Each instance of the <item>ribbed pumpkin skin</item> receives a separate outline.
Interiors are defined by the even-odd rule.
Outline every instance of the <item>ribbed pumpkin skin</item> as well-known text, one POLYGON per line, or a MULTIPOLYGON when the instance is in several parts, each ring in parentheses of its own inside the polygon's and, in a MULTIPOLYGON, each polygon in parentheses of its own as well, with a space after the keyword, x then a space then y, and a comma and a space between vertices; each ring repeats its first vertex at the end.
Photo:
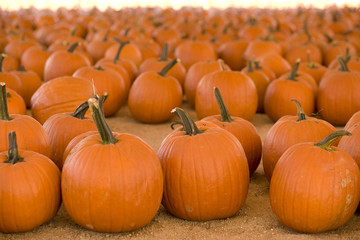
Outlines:
POLYGON ((360 111, 359 111, 355 113, 354 113, 350 119, 349 120, 344 127, 344 130, 348 130, 353 126, 359 122, 360 122, 360 111))
POLYGON ((75 222, 87 229, 99 232, 118 232, 131 231, 143 227, 153 219, 160 205, 163 191, 163 176, 159 160, 153 150, 144 142, 140 139, 132 135, 126 134, 113 133, 118 142, 114 144, 102 145, 98 139, 101 139, 99 134, 92 135, 82 140, 70 153, 64 164, 62 174, 62 192, 63 202, 67 212, 75 222))
POLYGON ((30 151, 23 151, 19 150, 19 155, 24 158, 24 162, 19 162, 14 165, 7 163, 3 163, 7 158, 8 153, 3 151, 0 155, 0 211, 1 215, 0 220, 0 231, 6 233, 23 232, 28 231, 52 219, 56 214, 60 206, 61 201, 60 194, 60 172, 56 165, 43 155, 30 151))
POLYGON ((173 117, 171 110, 182 105, 182 99, 183 97, 181 85, 176 79, 170 76, 162 77, 157 72, 149 71, 138 76, 130 89, 128 100, 128 106, 132 116, 137 120, 146 123, 160 123, 168 120, 173 117))
POLYGON ((9 116, 13 119, 9 121, 0 120, 0 152, 8 150, 9 143, 8 142, 8 133, 11 131, 15 131, 17 135, 17 143, 19 149, 29 150, 40 153, 50 158, 52 152, 49 137, 41 124, 31 117, 27 115, 12 114, 9 116))
POLYGON ((295 115, 297 111, 296 109, 296 105, 289 100, 293 99, 297 99, 301 104, 306 115, 311 115, 314 111, 315 103, 315 99, 313 91, 306 83, 290 80, 278 79, 271 82, 268 86, 265 93, 264 100, 264 110, 265 112, 271 120, 276 121, 282 117, 288 115, 295 115))
POLYGON ((73 112, 80 104, 93 96, 93 90, 92 83, 88 80, 75 77, 67 76, 69 77, 60 77, 52 80, 43 84, 34 94, 31 99, 31 109, 33 117, 37 120, 42 124, 51 116, 57 113, 69 112, 73 112))
POLYGON ((333 151, 330 152, 313 145, 313 143, 301 143, 288 149, 279 160, 275 168, 270 185, 270 201, 273 212, 281 223, 290 228, 296 231, 310 233, 316 233, 338 228, 347 222, 353 215, 359 202, 360 192, 359 178, 360 178, 359 168, 351 156, 337 148, 332 146, 333 151))
POLYGON ((247 76, 241 72, 233 71, 217 71, 204 75, 196 88, 195 103, 195 109, 199 119, 212 115, 220 114, 219 108, 213 92, 215 86, 219 89, 223 95, 224 101, 229 111, 231 116, 241 117, 250 121, 256 113, 258 101, 257 91, 254 82, 247 76))
POLYGON ((279 159, 286 150, 293 145, 303 142, 319 142, 331 133, 337 129, 329 123, 323 120, 311 117, 309 117, 305 120, 298 121, 298 116, 284 116, 275 123, 270 129, 267 133, 264 140, 263 149, 263 166, 265 174, 269 182, 272 176, 275 167, 279 159))
POLYGON ((360 168, 360 150, 359 146, 360 134, 360 125, 358 121, 357 123, 351 126, 346 129, 348 131, 352 134, 351 136, 343 137, 339 140, 338 147, 344 151, 351 155, 358 165, 360 168))
POLYGON ((51 160, 61 169, 63 165, 62 161, 64 152, 66 147, 71 140, 78 135, 85 132, 90 131, 95 131, 97 129, 95 124, 92 119, 88 118, 81 119, 71 116, 70 113, 59 113, 52 116, 45 122, 43 126, 49 137, 52 150, 51 160))
POLYGON ((246 198, 249 184, 249 174, 248 165, 244 151, 238 140, 230 133, 218 127, 204 127, 197 125, 202 130, 207 129, 204 133, 193 136, 185 135, 183 131, 176 130, 170 134, 164 139, 158 152, 164 175, 164 193, 162 203, 165 208, 173 215, 182 219, 198 221, 205 221, 215 219, 221 219, 233 216, 240 210, 244 203, 246 198))
POLYGON ((228 131, 234 135, 240 142, 245 152, 248 162, 250 175, 255 172, 260 162, 262 154, 262 142, 260 136, 257 131, 254 125, 250 122, 244 119, 237 117, 232 117, 233 122, 221 122, 221 115, 214 115, 202 119, 202 121, 208 121, 214 123, 220 127, 228 131))
POLYGON ((348 120, 350 119, 353 114, 360 110, 360 95, 357 93, 360 92, 360 72, 353 71, 349 72, 344 72, 336 70, 329 70, 324 76, 321 81, 319 87, 317 102, 317 109, 323 109, 320 113, 323 118, 329 122, 335 125, 345 125, 348 120), (334 71, 331 74, 330 71, 334 71))

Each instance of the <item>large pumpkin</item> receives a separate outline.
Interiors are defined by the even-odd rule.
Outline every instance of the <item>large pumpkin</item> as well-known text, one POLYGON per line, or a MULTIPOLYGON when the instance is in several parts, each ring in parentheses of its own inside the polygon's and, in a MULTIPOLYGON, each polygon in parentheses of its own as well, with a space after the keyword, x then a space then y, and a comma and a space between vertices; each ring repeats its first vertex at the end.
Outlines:
POLYGON ((113 133, 105 121, 101 104, 92 97, 89 102, 91 112, 98 129, 99 133, 88 136, 77 144, 69 154, 64 164, 62 174, 62 195, 65 208, 72 219, 81 226, 90 230, 101 232, 121 232, 134 230, 143 227, 153 219, 160 205, 163 191, 163 176, 159 160, 154 151, 149 145, 136 136, 128 134, 113 133))
POLYGON ((29 231, 38 226, 52 219, 56 214, 60 206, 61 201, 60 194, 60 171, 52 161, 47 157, 34 151, 24 150, 19 150, 17 144, 16 135, 14 131, 9 133, 9 143, 8 152, 1 152, 0 155, 0 215, 0 232, 11 233, 29 231))
POLYGON ((197 126, 187 115, 183 110, 176 108, 175 111, 181 119, 183 126, 175 130, 166 137, 163 141, 158 152, 164 175, 164 186, 163 205, 169 213, 177 217, 188 220, 201 221, 231 217, 239 211, 244 204, 247 194, 249 183, 249 171, 245 153, 239 141, 229 132, 221 128, 201 125, 197 126))
POLYGON ((288 149, 279 160, 275 168, 270 185, 270 201, 272 209, 278 220, 286 226, 296 231, 308 233, 317 233, 335 229, 345 224, 353 215, 358 205, 360 197, 360 174, 358 166, 354 160, 350 155, 336 147, 331 146, 335 139, 341 136, 350 134, 345 131, 339 131, 331 134, 319 143, 310 142, 297 144, 288 149))

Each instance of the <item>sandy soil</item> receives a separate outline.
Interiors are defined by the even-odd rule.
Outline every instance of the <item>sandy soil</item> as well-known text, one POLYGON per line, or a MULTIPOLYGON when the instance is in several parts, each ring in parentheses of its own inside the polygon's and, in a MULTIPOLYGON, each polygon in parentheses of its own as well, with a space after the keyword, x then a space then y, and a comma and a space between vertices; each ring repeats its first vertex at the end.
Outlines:
MULTIPOLYGON (((165 209, 161 206, 155 218, 145 227, 134 232, 117 234, 108 234, 92 232, 81 227, 71 220, 62 206, 54 219, 30 232, 17 234, 0 234, 0 239, 23 239, 30 240, 35 239, 39 240, 46 239, 193 239, 199 240, 204 239, 208 240, 215 239, 314 239, 360 239, 360 215, 356 214, 347 224, 337 230, 315 235, 297 233, 290 230, 280 224, 271 210, 269 199, 269 185, 264 175, 262 164, 252 176, 246 203, 236 216, 227 219, 204 222, 197 222, 185 221, 174 217, 168 214, 165 209)), ((171 131, 169 122, 163 124, 153 125, 142 124, 133 120, 127 107, 123 107, 115 117, 106 119, 113 131, 123 132, 135 134, 145 140, 156 152, 162 141, 171 131)), ((252 121, 263 139, 273 123, 265 114, 257 114, 252 121)), ((195 111, 190 108, 188 104, 184 103, 183 108, 197 121, 195 111)))

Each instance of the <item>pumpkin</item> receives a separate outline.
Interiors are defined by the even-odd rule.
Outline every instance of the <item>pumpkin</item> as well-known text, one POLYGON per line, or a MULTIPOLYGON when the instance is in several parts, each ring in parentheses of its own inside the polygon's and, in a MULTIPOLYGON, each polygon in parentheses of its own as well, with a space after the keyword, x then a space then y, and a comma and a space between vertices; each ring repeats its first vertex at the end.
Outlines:
POLYGON ((109 39, 110 30, 107 30, 105 36, 100 40, 93 40, 84 45, 86 50, 90 55, 94 61, 95 62, 96 62, 102 58, 103 58, 107 49, 115 43, 109 39))
POLYGON ((246 62, 244 58, 243 59, 243 54, 245 51, 249 43, 249 41, 241 39, 237 39, 239 40, 230 41, 225 43, 220 46, 218 50, 219 54, 219 57, 224 60, 224 61, 231 69, 232 70, 236 70, 240 71, 246 64, 246 62))
MULTIPOLYGON (((143 58, 140 50, 138 46, 132 43, 128 42, 128 44, 124 45, 118 57, 118 59, 125 59, 129 60, 134 63, 137 67, 141 64, 143 58)), ((110 59, 114 59, 117 55, 118 53, 119 46, 122 46, 123 41, 117 38, 113 39, 118 43, 115 43, 111 46, 105 51, 104 58, 110 59)))
MULTIPOLYGON (((147 71, 154 71, 159 72, 173 59, 168 59, 168 44, 166 43, 163 48, 162 50, 161 57, 159 58, 155 57, 149 58, 143 61, 139 67, 138 75, 147 71)), ((186 70, 184 66, 183 66, 181 62, 179 62, 171 68, 166 75, 171 76, 178 80, 183 88, 186 74, 186 70)))
POLYGON ((60 206, 61 201, 60 194, 60 171, 52 161, 47 157, 34 151, 18 149, 15 130, 8 133, 8 141, 9 143, 8 152, 1 152, 0 155, 0 203, 1 201, 0 210, 1 214, 0 223, 0 231, 6 233, 12 233, 29 231, 51 220, 56 214, 60 206))
POLYGON ((22 55, 20 61, 21 65, 26 69, 29 71, 33 71, 37 73, 42 80, 44 76, 44 69, 46 61, 51 54, 41 47, 39 46, 32 46, 34 47, 29 47, 22 55))
POLYGON ((201 61, 210 60, 216 60, 217 58, 217 54, 214 48, 209 42, 205 42, 196 40, 187 40, 180 44, 175 48, 175 51, 174 56, 180 60, 186 69, 188 69, 194 64, 197 62, 201 61))
POLYGON ((13 90, 9 88, 8 87, 6 91, 7 107, 10 115, 11 114, 26 114, 26 107, 25 103, 23 99, 18 93, 13 90))
POLYGON ((31 99, 31 111, 34 118, 43 124, 49 117, 57 113, 66 112, 73 112, 80 104, 94 95, 93 86, 91 82, 85 79, 69 76, 67 77, 59 77, 45 83, 40 86, 33 95, 31 99))
POLYGON ((7 59, 9 57, 1 53, 0 58, 0 81, 6 84, 7 86, 15 91, 20 94, 21 90, 21 81, 18 76, 15 75, 10 73, 10 72, 3 71, 3 64, 6 58, 7 59))
POLYGON ((322 141, 318 143, 309 142, 296 144, 288 149, 280 158, 275 168, 270 185, 270 201, 272 210, 279 221, 286 226, 295 231, 307 233, 317 233, 339 228, 347 222, 353 215, 357 207, 360 198, 359 183, 360 175, 359 168, 354 160, 350 155, 338 148, 331 146, 335 139, 341 136, 349 135, 348 132, 340 130, 329 135, 322 141))
POLYGON ((96 130, 96 126, 92 119, 84 116, 89 107, 88 105, 88 101, 85 101, 77 107, 73 113, 58 113, 53 115, 44 122, 43 126, 49 137, 52 150, 52 154, 51 159, 59 168, 61 170, 63 165, 62 163, 63 159, 63 155, 66 147, 71 140, 78 135, 87 131, 96 130))
POLYGON ((118 232, 131 231, 143 227, 153 219, 160 205, 163 191, 163 176, 159 160, 154 150, 140 138, 130 134, 112 133, 106 122, 99 102, 92 97, 88 102, 99 133, 91 135, 80 141, 70 153, 67 158, 63 167, 61 184, 63 203, 68 214, 79 225, 90 230, 100 232, 118 232))
POLYGON ((297 99, 301 104, 304 110, 305 114, 309 115, 313 113, 315 108, 315 95, 317 92, 317 86, 315 80, 311 76, 307 74, 303 74, 300 76, 297 75, 297 70, 300 62, 297 62, 292 69, 292 71, 283 75, 275 80, 271 81, 266 90, 264 98, 264 110, 267 115, 271 120, 276 121, 283 116, 288 115, 294 115, 296 112, 296 107, 289 101, 292 99, 297 99))
POLYGON ((264 39, 259 39, 251 41, 249 43, 246 49, 243 54, 243 57, 248 61, 252 59, 257 59, 264 55, 269 54, 277 54, 281 56, 282 54, 282 49, 279 43, 274 41, 272 41, 269 37, 264 39))
POLYGON ((85 66, 91 65, 91 61, 82 54, 74 52, 75 48, 80 44, 77 42, 69 46, 68 51, 62 50, 56 51, 49 56, 45 63, 44 70, 44 81, 48 81, 55 78, 59 77, 70 76, 79 68, 85 66))
POLYGON ((177 63, 178 59, 175 59, 170 62, 159 72, 151 71, 145 72, 137 77, 130 90, 128 100, 128 107, 133 117, 137 120, 146 123, 160 123, 169 120, 172 116, 171 111, 174 107, 181 106, 182 102, 182 89, 179 81, 171 76, 166 76, 168 71, 177 63))
POLYGON ((312 117, 308 117, 304 112, 300 103, 296 100, 291 100, 296 103, 297 109, 297 116, 287 115, 280 118, 270 129, 267 133, 264 139, 262 161, 265 175, 269 182, 272 176, 275 167, 279 159, 286 150, 293 145, 300 142, 315 142, 320 141, 328 135, 337 130, 331 124, 323 120, 312 117))
POLYGON ((26 70, 23 66, 19 66, 21 67, 16 71, 11 71, 12 75, 13 74, 19 78, 21 83, 20 88, 20 92, 18 92, 21 96, 23 98, 25 105, 26 103, 26 107, 31 107, 31 98, 37 89, 41 86, 42 82, 41 78, 39 76, 36 72, 26 70))
POLYGON ((44 129, 42 125, 33 118, 27 115, 19 114, 9 114, 8 110, 7 99, 7 94, 6 87, 4 83, 0 83, 0 151, 6 151, 8 147, 7 137, 10 131, 16 131, 18 136, 18 144, 20 149, 29 150, 40 153, 48 157, 52 156, 51 155, 51 149, 49 137, 44 129))
MULTIPOLYGON (((216 71, 221 70, 221 66, 218 61, 210 60, 208 61, 201 61, 194 64, 189 68, 186 74, 184 86, 184 90, 186 98, 189 104, 193 107, 195 107, 195 101, 196 89, 202 77, 209 73, 216 71)), ((224 66, 227 70, 231 70, 229 66, 225 63, 224 66)))
POLYGON ((245 152, 249 167, 249 172, 251 176, 254 173, 258 166, 260 162, 262 154, 262 142, 260 136, 257 131, 255 127, 251 122, 244 119, 240 117, 231 116, 224 102, 219 89, 215 87, 214 91, 216 99, 219 105, 220 115, 214 115, 203 118, 201 121, 208 121, 214 123, 220 127, 232 133, 240 142, 245 152))
POLYGON ((106 102, 104 104, 104 113, 107 118, 115 114, 126 101, 127 91, 127 84, 120 74, 114 70, 109 68, 106 69, 100 66, 96 67, 92 66, 88 66, 82 67, 76 70, 73 75, 75 77, 82 78, 87 80, 94 85, 95 90, 95 94, 102 95, 108 92, 108 97, 106 102))
POLYGON ((178 115, 181 120, 183 127, 178 128, 168 135, 163 141, 158 151, 158 155, 160 160, 164 175, 164 193, 162 203, 166 210, 171 214, 179 218, 194 221, 205 221, 230 217, 237 213, 242 207, 246 199, 249 183, 249 167, 247 162, 245 153, 239 141, 229 132, 219 127, 197 126, 182 109, 177 108, 172 111, 178 115))
POLYGON ((353 114, 360 110, 360 98, 358 98, 357 94, 360 90, 360 72, 356 71, 349 71, 345 62, 339 56, 338 60, 342 67, 338 70, 328 70, 324 75, 320 82, 317 100, 317 109, 321 110, 320 114, 322 118, 331 123, 335 125, 345 125, 348 120, 350 119, 353 114))
POLYGON ((241 72, 246 74, 247 76, 251 78, 254 83, 256 87, 258 98, 258 103, 256 112, 261 113, 265 112, 264 111, 264 98, 267 87, 270 82, 270 80, 268 76, 262 71, 258 71, 254 70, 253 64, 253 60, 249 60, 251 61, 248 61, 247 68, 243 69, 241 72))

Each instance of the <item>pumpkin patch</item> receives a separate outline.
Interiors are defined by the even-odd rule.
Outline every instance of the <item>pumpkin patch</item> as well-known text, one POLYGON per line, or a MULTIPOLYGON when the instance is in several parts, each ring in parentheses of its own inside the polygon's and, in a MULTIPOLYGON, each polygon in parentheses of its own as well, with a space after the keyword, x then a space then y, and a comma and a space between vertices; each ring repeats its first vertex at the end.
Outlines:
POLYGON ((274 1, 271 7, 251 8, 238 6, 214 8, 208 6, 175 8, 162 5, 151 7, 83 8, 86 1, 79 1, 77 8, 63 7, 55 10, 32 7, 13 10, 7 7, 8 0, 0 12, 0 128, 4 170, 0 186, 0 238, 53 239, 123 238, 150 239, 287 239, 312 237, 311 233, 320 233, 315 238, 324 239, 340 238, 356 239, 360 216, 354 212, 360 209, 359 169, 357 143, 360 106, 359 89, 360 7, 335 5, 322 8, 302 6, 280 9, 274 1), (34 157, 45 159, 57 181, 51 190, 39 189, 53 182, 45 179, 45 172, 30 161, 26 152, 34 152, 34 157), (47 195, 57 192, 57 196, 47 203, 47 195), (20 173, 10 172, 23 166, 20 173), (31 200, 34 194, 42 199, 31 200), (22 203, 31 201, 30 207, 22 203))

